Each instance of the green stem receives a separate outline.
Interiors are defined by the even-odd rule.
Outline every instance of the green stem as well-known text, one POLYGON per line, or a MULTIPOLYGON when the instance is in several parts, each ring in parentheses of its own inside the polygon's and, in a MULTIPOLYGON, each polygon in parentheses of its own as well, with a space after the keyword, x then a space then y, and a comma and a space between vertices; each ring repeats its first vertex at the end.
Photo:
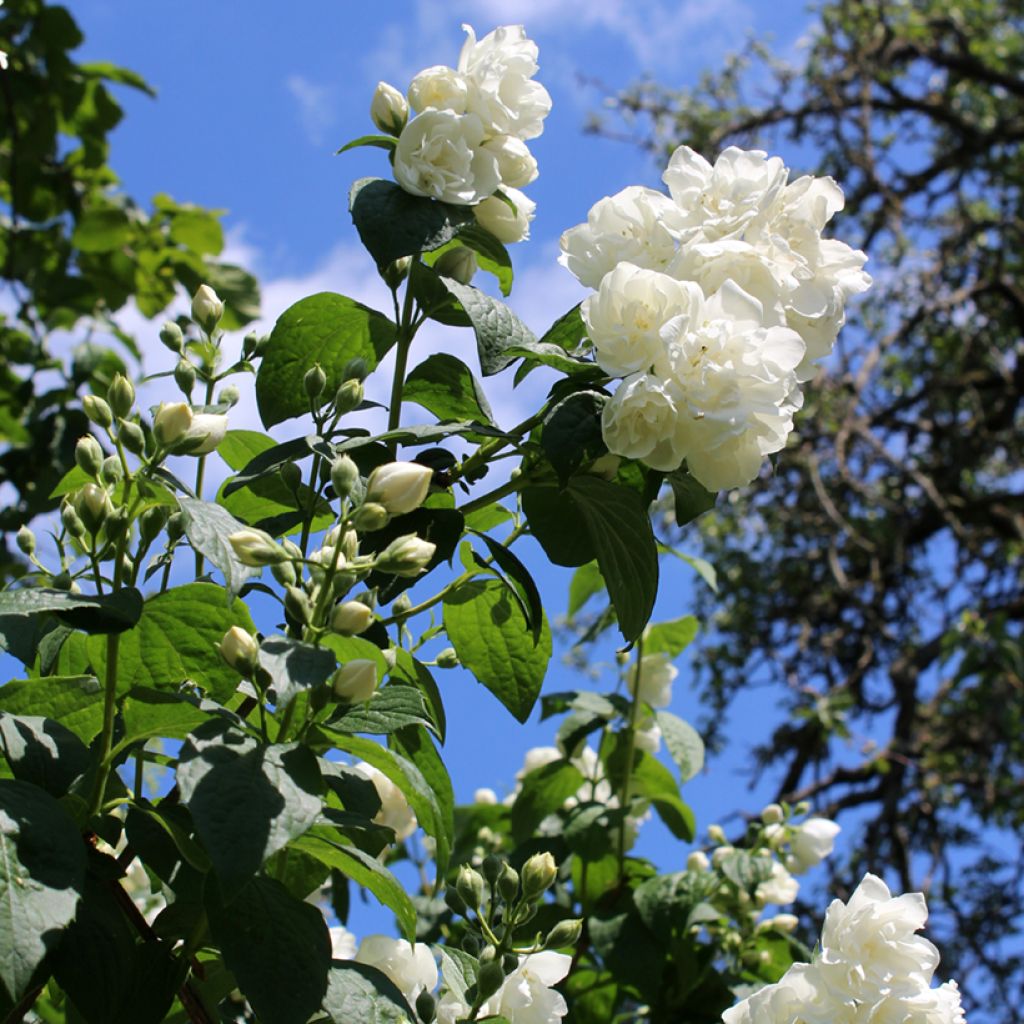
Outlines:
POLYGON ((315 516, 316 503, 319 496, 318 479, 322 457, 318 454, 314 454, 308 486, 310 493, 310 504, 304 517, 299 546, 304 559, 306 557, 312 523, 315 516))
POLYGON ((286 741, 288 730, 290 729, 295 712, 297 698, 293 698, 286 707, 277 733, 276 742, 281 743, 286 741))
POLYGON ((473 499, 459 507, 458 511, 465 515, 498 501, 504 497, 517 492, 529 483, 524 473, 485 494, 473 499))
MULTIPOLYGON (((411 342, 415 334, 416 326, 413 321, 413 292, 410 284, 407 280, 404 303, 396 337, 396 356, 389 407, 388 432, 396 430, 400 426, 402 398, 411 342)), ((399 446, 397 440, 389 440, 388 445, 392 458, 396 457, 399 446)))
POLYGON ((133 795, 135 800, 139 800, 143 798, 145 758, 145 743, 143 743, 137 751, 135 759, 135 766, 133 795))
POLYGON ((103 804, 103 798, 110 774, 116 707, 118 657, 120 633, 108 634, 106 654, 107 662, 104 689, 103 722, 100 737, 99 760, 92 798, 89 809, 88 818, 92 817, 99 813, 103 804))
POLYGON ((627 828, 626 817, 635 750, 636 723, 640 705, 643 647, 643 635, 636 642, 637 659, 635 683, 630 706, 627 728, 627 753, 619 801, 623 814, 619 832, 618 855, 618 870, 620 882, 624 879, 624 870, 626 847, 626 832, 627 828))
MULTIPOLYGON (((195 485, 196 498, 202 501, 202 490, 207 456, 205 454, 198 457, 195 485)), ((213 370, 209 370, 206 384, 205 405, 210 405, 214 398, 214 383, 213 370)), ((202 574, 204 557, 198 549, 195 553, 195 574, 198 579, 202 574)))

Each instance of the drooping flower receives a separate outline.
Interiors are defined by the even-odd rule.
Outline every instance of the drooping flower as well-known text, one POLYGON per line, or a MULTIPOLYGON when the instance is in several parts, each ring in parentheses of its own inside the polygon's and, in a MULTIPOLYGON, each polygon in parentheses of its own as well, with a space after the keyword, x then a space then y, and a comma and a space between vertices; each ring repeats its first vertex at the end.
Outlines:
POLYGON ((381 801, 381 810, 374 816, 374 821, 393 830, 399 842, 412 835, 418 826, 417 818, 402 790, 380 771, 366 762, 359 762, 353 766, 356 771, 372 782, 381 801))
POLYGON ((354 958, 358 962, 375 967, 387 976, 403 994, 410 1005, 414 1004, 421 992, 433 990, 438 980, 438 970, 429 946, 422 943, 410 944, 406 939, 396 939, 380 934, 367 936, 360 942, 354 958))

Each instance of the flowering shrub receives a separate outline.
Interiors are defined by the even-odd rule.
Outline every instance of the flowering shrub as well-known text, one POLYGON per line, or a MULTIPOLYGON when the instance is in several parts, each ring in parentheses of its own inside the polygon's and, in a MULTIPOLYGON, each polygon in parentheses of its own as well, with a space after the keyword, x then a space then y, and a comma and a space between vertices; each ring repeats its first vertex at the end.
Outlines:
POLYGON ((799 807, 771 805, 732 842, 713 824, 704 850, 680 788, 704 767, 701 736, 671 710, 675 662, 697 632, 693 617, 651 623, 661 565, 648 508, 667 481, 682 523, 709 507, 716 489, 747 484, 786 442, 811 364, 831 347, 848 297, 867 286, 862 256, 820 234, 842 201, 834 183, 789 177, 779 159, 729 149, 713 164, 682 148, 664 173, 670 196, 636 187, 600 202, 563 240, 563 261, 594 293, 537 339, 502 301, 469 283, 481 271, 507 296, 514 276, 506 244, 526 237, 533 206, 520 192, 538 173, 526 142, 540 133, 551 102, 537 75, 537 49, 521 27, 501 27, 478 41, 471 28, 456 67, 427 68, 402 93, 382 82, 370 105, 379 134, 354 141, 387 149, 395 180, 360 180, 350 193, 353 223, 394 298, 394 318, 331 292, 309 297, 282 313, 270 337, 246 336, 233 360, 216 291, 199 287, 189 317, 162 330, 183 399, 141 410, 125 376, 82 403, 95 430, 79 442, 50 545, 25 528, 17 539, 34 572, 0 596, 0 633, 27 675, 0 688, 1 999, 6 1019, 113 1021, 405 1022, 555 1024, 559 1021, 758 1019, 959 1022, 956 986, 929 988, 938 955, 922 937, 923 897, 895 898, 871 875, 848 903, 829 907, 819 952, 801 944, 795 915, 766 911, 795 901, 803 874, 831 852, 838 826, 799 807), (458 807, 441 751, 446 729, 443 692, 434 675, 461 664, 516 718, 563 716, 552 745, 528 752, 513 792, 458 807), (601 597, 624 642, 616 688, 541 693, 553 642, 538 584, 512 547, 529 533, 553 563, 574 568, 571 606, 601 597), (434 354, 408 370, 417 332, 427 318, 474 331, 481 375, 549 366, 561 375, 536 412, 518 426, 498 425, 473 369, 451 354, 434 354), (288 441, 229 427, 237 374, 251 374, 264 427, 309 418, 288 441), (352 936, 344 927, 353 886, 393 911, 399 935, 352 936), (687 851, 667 874, 631 850, 655 814, 687 851), (389 351, 396 356, 385 430, 368 430, 364 382, 389 351), (412 859, 424 881, 411 893, 390 869, 412 859), (212 459, 229 474, 215 496, 204 483, 212 459), (248 599, 258 593, 274 603, 257 628, 248 599), (408 422, 407 404, 426 410, 431 422, 408 422), (499 458, 516 456, 516 472, 501 476, 499 458))

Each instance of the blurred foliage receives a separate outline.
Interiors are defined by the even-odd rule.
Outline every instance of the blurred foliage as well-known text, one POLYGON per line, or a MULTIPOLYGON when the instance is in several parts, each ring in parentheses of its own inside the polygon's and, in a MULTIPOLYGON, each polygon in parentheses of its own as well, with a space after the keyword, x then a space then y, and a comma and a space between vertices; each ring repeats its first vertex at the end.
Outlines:
POLYGON ((868 252, 876 286, 852 316, 836 354, 811 388, 795 434, 768 482, 711 513, 687 536, 717 568, 722 590, 701 600, 717 627, 703 647, 698 668, 712 727, 723 728, 725 708, 755 685, 774 685, 783 722, 757 752, 755 770, 776 780, 779 799, 812 800, 818 812, 842 820, 853 843, 833 883, 842 895, 866 868, 896 876, 902 890, 927 890, 946 973, 958 976, 975 1009, 972 1019, 1018 1019, 1024 991, 1020 828, 1024 822, 1024 661, 1021 644, 1024 514, 1021 434, 1024 385, 1024 9, 1009 0, 836 0, 817 6, 799 66, 788 66, 757 42, 685 91, 646 81, 612 99, 592 130, 638 142, 659 157, 684 141, 710 157, 728 144, 769 147, 803 170, 835 176, 847 194, 842 236, 868 252))
POLYGON ((74 397, 87 385, 102 394, 116 371, 130 373, 141 357, 136 340, 118 326, 114 314, 133 304, 147 319, 161 314, 183 290, 190 294, 203 282, 211 284, 228 304, 224 327, 238 327, 258 315, 259 295, 256 280, 241 268, 217 261, 224 244, 219 212, 156 195, 148 211, 119 189, 119 179, 109 164, 110 135, 123 116, 110 86, 122 86, 155 95, 147 83, 134 72, 106 63, 78 63, 71 55, 84 39, 69 10, 34 0, 9 0, 0 10, 0 47, 9 53, 10 68, 0 74, 0 395, 0 484, 5 485, 0 521, 5 540, 0 555, 0 581, 23 569, 11 539, 19 526, 58 505, 49 493, 73 463, 74 444, 89 426, 74 397))

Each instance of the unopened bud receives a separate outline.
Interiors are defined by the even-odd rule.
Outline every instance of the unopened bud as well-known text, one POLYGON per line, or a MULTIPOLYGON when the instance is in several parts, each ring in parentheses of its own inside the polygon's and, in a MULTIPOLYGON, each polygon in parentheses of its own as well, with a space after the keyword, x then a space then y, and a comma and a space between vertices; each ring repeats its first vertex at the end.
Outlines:
POLYGON ((287 462, 280 467, 279 473, 282 481, 291 493, 297 492, 301 484, 301 470, 295 463, 287 462))
POLYGON ((36 547, 36 538, 32 530, 26 525, 22 525, 17 532, 16 537, 16 543, 21 552, 30 558, 35 553, 36 547))
POLYGON ((107 391, 107 400, 114 416, 118 418, 128 417, 135 402, 135 390, 132 384, 123 374, 116 373, 107 391))
POLYGON ((219 404, 231 407, 235 406, 240 399, 240 392, 237 386, 229 384, 223 387, 217 396, 217 400, 219 404))
POLYGON ((413 462, 393 462, 376 467, 368 477, 366 501, 379 503, 393 516, 408 513, 419 507, 427 496, 434 472, 429 467, 413 462))
POLYGON ((710 860, 703 851, 698 850, 690 853, 687 858, 686 867, 688 871, 701 872, 707 870, 710 865, 710 860))
POLYGON ((238 560, 245 565, 256 567, 271 565, 289 560, 288 552, 264 531, 248 528, 229 535, 228 540, 238 560))
POLYGON ((182 351, 183 343, 183 334, 178 324, 172 321, 166 321, 159 332, 159 338, 165 347, 176 354, 178 354, 182 351))
POLYGON ((505 865, 504 859, 492 853, 485 858, 481 866, 481 872, 486 882, 492 885, 496 884, 497 880, 500 876, 505 865))
POLYGON ((186 397, 190 396, 196 381, 196 368, 186 359, 180 360, 175 368, 173 376, 176 383, 179 388, 186 397))
POLYGON ((62 506, 60 514, 63 525, 69 535, 76 538, 82 537, 86 532, 86 528, 84 523, 71 503, 62 506))
POLYGON ((482 904, 484 892, 484 879, 477 871, 467 865, 463 865, 459 870, 456 881, 456 889, 468 907, 475 910, 482 904))
POLYGON ((764 808, 761 813, 761 820, 766 825, 773 825, 782 823, 785 817, 783 809, 778 803, 771 803, 764 808))
POLYGON ((242 356, 244 360, 249 360, 256 354, 260 343, 261 337, 256 331, 250 331, 244 336, 242 346, 242 356))
POLYGON ((77 494, 75 500, 75 510, 89 532, 96 533, 101 527, 104 521, 113 510, 107 493, 96 484, 88 483, 83 486, 77 494))
POLYGON ((272 563, 270 567, 272 575, 277 582, 284 586, 293 586, 298 582, 298 578, 294 563, 290 561, 272 563))
POLYGON ((379 503, 371 502, 362 504, 352 515, 352 524, 358 532, 373 532, 386 526, 391 519, 385 507, 379 503))
POLYGON ((184 516, 182 512, 171 513, 166 525, 168 539, 171 544, 175 543, 183 537, 185 532, 185 525, 184 516))
POLYGON ((568 947, 574 947, 578 942, 582 933, 583 920, 579 919, 567 919, 556 924, 548 934, 544 945, 546 949, 558 949, 568 947))
POLYGON ((414 1008, 417 1016, 423 1024, 432 1024, 436 1015, 436 1001, 433 995, 424 989, 416 998, 414 1008))
POLYGON ((439 257, 434 265, 435 271, 441 276, 450 278, 461 284, 466 285, 470 284, 478 268, 477 258, 474 251, 464 246, 455 246, 445 252, 439 257))
POLYGON ((557 866, 551 853, 545 852, 531 856, 522 867, 521 878, 524 899, 530 902, 536 901, 554 882, 557 876, 557 866))
POLYGON ((785 933, 790 933, 795 930, 799 923, 798 919, 795 915, 786 913, 781 913, 760 923, 757 930, 773 930, 785 933))
POLYGON ((708 835, 711 841, 719 845, 727 844, 727 840, 723 829, 717 824, 711 824, 708 828, 708 835))
POLYGON ((224 314, 224 304, 213 289, 204 284, 200 286, 193 297, 191 308, 192 318, 207 334, 211 334, 224 314))
POLYGON ((449 887, 445 889, 444 899, 446 904, 452 912, 459 915, 463 915, 467 909, 464 901, 455 888, 449 887))
POLYGON ((461 942, 462 949, 474 956, 478 955, 481 949, 482 944, 479 937, 472 933, 467 933, 463 938, 461 942))
POLYGON ((169 509, 165 506, 153 506, 142 513, 139 523, 140 535, 146 543, 152 543, 161 533, 169 519, 169 509))
POLYGON ((123 419, 119 421, 118 437, 125 449, 136 455, 141 455, 145 448, 145 433, 137 423, 123 419))
POLYGON ((345 602, 335 607, 331 619, 331 628, 342 635, 351 636, 363 633, 373 621, 373 613, 368 606, 359 601, 354 600, 345 602))
POLYGON ((227 435, 228 419, 226 415, 207 413, 194 413, 190 427, 183 438, 174 445, 174 453, 198 456, 205 455, 215 450, 227 435))
POLYGON ((392 601, 391 611, 393 615, 398 616, 407 614, 412 609, 412 600, 408 593, 402 593, 392 601))
POLYGON ((310 623, 312 618, 312 608, 309 598, 299 587, 290 586, 285 588, 285 596, 284 605, 286 613, 296 622, 306 626, 310 623))
POLYGON ((183 440, 191 427, 193 419, 193 412, 187 403, 162 403, 159 408, 154 418, 153 431, 158 444, 165 448, 171 448, 183 440))
POLYGON ((331 483, 339 499, 344 500, 351 495, 359 480, 359 471, 355 462, 347 455, 343 454, 332 461, 331 469, 331 483))
POLYGON ((76 444, 74 456, 76 464, 88 475, 92 477, 98 477, 104 458, 102 449, 97 441, 90 434, 80 438, 76 444))
POLYGON ((92 422, 105 429, 111 426, 113 422, 112 410, 106 401, 98 396, 89 394, 83 397, 82 401, 84 413, 92 422))
POLYGON ((382 81, 377 86, 371 102, 370 115, 374 124, 380 131, 395 136, 399 136, 408 119, 409 112, 408 103, 404 95, 394 87, 382 81))
POLYGON ((100 476, 104 483, 113 486, 120 482, 123 478, 123 468, 119 458, 115 455, 111 455, 104 459, 100 468, 100 476))
POLYGON ((511 903, 516 899, 519 893, 519 875, 509 864, 505 864, 502 871, 497 880, 497 888, 500 895, 506 903, 511 903))
POLYGON ((408 274, 412 261, 411 257, 406 256, 396 260, 386 265, 381 271, 381 275, 388 288, 393 291, 397 290, 408 274))
POLYGON ((127 532, 130 525, 130 518, 127 508, 120 507, 111 511, 107 516, 104 522, 104 527, 107 537, 110 541, 115 542, 122 538, 127 532))
POLYGON ((436 662, 438 669, 459 669, 459 656, 456 652, 455 647, 446 647, 437 655, 436 662))
POLYGON ((369 374, 370 367, 364 357, 356 356, 349 360, 342 369, 341 378, 343 380, 353 379, 363 382, 369 374))
POLYGON ((481 965, 477 978, 477 999, 483 1001, 495 994, 504 985, 505 973, 502 964, 496 961, 492 961, 481 965))
POLYGON ((436 545, 421 539, 413 534, 402 536, 391 542, 376 560, 376 567, 379 571, 408 578, 412 578, 421 574, 435 555, 436 545))
POLYGON ((55 589, 65 591, 71 591, 76 586, 69 572, 65 570, 51 578, 51 586, 55 589))
POLYGON ((317 363, 306 372, 303 378, 303 385, 306 395, 312 400, 317 399, 323 392, 326 386, 327 380, 326 374, 318 363, 317 363))
POLYGON ((337 699, 351 703, 368 701, 376 691, 378 683, 378 674, 376 662, 368 659, 352 659, 335 672, 332 683, 332 690, 337 699))
POLYGON ((364 400, 364 386, 359 380, 352 378, 343 382, 336 393, 334 402, 337 413, 345 414, 358 408, 364 400))
POLYGON ((727 859, 729 859, 735 851, 733 847, 727 845, 718 847, 712 852, 711 863, 714 868, 719 869, 727 859))
POLYGON ((255 638, 240 626, 233 626, 224 635, 217 649, 225 663, 244 676, 251 676, 255 671, 258 661, 259 646, 255 638))

